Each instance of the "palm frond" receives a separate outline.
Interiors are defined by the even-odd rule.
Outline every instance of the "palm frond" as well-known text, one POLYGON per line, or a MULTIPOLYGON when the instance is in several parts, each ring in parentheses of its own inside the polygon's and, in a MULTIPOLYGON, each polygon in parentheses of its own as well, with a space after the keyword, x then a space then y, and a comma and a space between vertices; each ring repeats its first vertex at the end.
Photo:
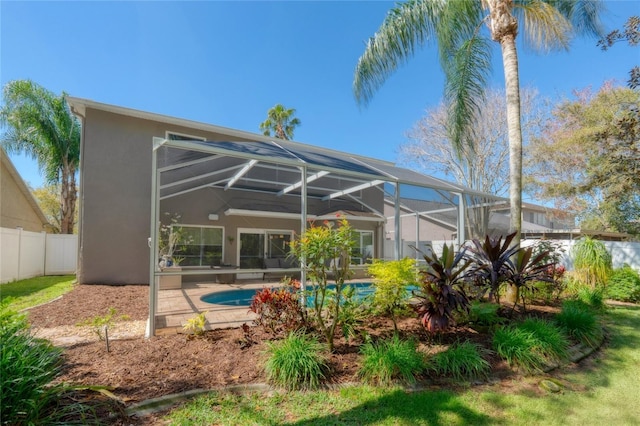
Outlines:
POLYGON ((431 1, 411 0, 390 10, 379 30, 367 42, 365 51, 359 59, 355 70, 353 86, 354 95, 358 103, 366 105, 371 99, 375 93, 395 70, 413 56, 417 48, 422 46, 434 36, 436 27, 443 9, 447 7, 448 3, 441 1, 431 1))

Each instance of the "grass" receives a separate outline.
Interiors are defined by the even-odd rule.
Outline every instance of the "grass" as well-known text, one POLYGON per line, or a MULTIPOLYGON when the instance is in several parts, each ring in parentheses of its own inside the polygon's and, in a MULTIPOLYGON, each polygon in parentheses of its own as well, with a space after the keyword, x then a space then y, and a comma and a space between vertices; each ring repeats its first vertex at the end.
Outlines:
POLYGON ((568 336, 584 344, 595 347, 602 337, 602 330, 596 316, 592 311, 589 306, 580 301, 575 301, 571 300, 564 303, 561 312, 555 316, 554 321, 568 336))
POLYGON ((637 388, 640 371, 640 307, 611 308, 605 316, 610 332, 609 343, 605 350, 586 361, 586 366, 563 375, 560 380, 565 385, 562 393, 541 395, 533 391, 541 377, 529 377, 509 384, 505 390, 499 385, 483 386, 460 391, 442 390, 409 392, 396 388, 376 388, 368 386, 349 387, 338 390, 267 395, 255 394, 244 396, 212 393, 198 398, 173 412, 166 418, 173 425, 208 424, 242 425, 249 424, 272 425, 334 425, 351 424, 374 425, 561 425, 640 424, 640 413, 637 409, 637 388))
POLYGON ((0 302, 7 302, 9 308, 18 311, 48 302, 72 290, 75 280, 75 275, 66 275, 64 276, 47 276, 31 278, 12 282, 0 285, 0 302))
POLYGON ((280 341, 266 342, 268 358, 265 364, 265 369, 268 381, 271 383, 289 390, 300 389, 316 389, 325 377, 324 373, 327 368, 326 360, 322 352, 324 346, 315 339, 300 332, 291 332, 287 337, 280 341))
POLYGON ((464 380, 488 376, 490 365, 482 356, 483 351, 480 346, 471 342, 463 342, 454 344, 445 351, 434 355, 430 360, 430 365, 429 369, 440 375, 450 376, 457 380, 464 380))
POLYGON ((403 340, 396 334, 391 338, 379 341, 375 343, 371 342, 367 342, 362 346, 361 351, 363 356, 362 365, 359 372, 359 376, 367 383, 376 384, 383 386, 387 386, 400 381, 410 384, 416 382, 416 375, 424 371, 426 366, 423 354, 417 350, 417 343, 413 340, 403 340))

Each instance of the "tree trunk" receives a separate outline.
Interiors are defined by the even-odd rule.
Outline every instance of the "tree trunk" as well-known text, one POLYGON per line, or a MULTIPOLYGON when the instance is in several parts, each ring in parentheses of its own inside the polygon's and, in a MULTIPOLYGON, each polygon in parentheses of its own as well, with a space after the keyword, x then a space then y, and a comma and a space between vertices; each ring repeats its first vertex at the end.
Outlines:
MULTIPOLYGON (((492 39, 500 43, 502 52, 505 81, 509 146, 510 170, 510 184, 509 188, 510 198, 510 232, 517 232, 512 244, 519 247, 521 236, 522 182, 522 140, 518 62, 516 44, 516 38, 518 30, 517 20, 512 16, 513 0, 486 0, 489 6, 491 19, 488 23, 492 35, 492 39)), ((518 288, 509 284, 507 288, 506 300, 511 303, 516 303, 518 299, 518 288)))
POLYGON ((62 169, 60 186, 61 190, 61 207, 60 230, 61 234, 73 234, 75 211, 76 197, 75 172, 75 168, 64 162, 62 169))

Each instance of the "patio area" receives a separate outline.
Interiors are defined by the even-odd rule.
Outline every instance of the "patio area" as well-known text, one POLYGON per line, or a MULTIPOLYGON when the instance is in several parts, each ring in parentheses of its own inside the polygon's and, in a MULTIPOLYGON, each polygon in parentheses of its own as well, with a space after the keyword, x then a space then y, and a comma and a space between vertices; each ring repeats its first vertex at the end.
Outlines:
POLYGON ((239 327, 244 323, 250 323, 255 316, 248 311, 248 306, 233 306, 208 303, 201 300, 202 296, 212 293, 238 289, 260 289, 264 287, 273 287, 281 285, 278 281, 242 280, 242 281, 230 284, 226 284, 210 282, 198 283, 183 283, 181 289, 158 290, 158 309, 155 319, 156 335, 174 334, 182 331, 182 327, 189 319, 202 312, 206 312, 207 324, 206 329, 239 327))

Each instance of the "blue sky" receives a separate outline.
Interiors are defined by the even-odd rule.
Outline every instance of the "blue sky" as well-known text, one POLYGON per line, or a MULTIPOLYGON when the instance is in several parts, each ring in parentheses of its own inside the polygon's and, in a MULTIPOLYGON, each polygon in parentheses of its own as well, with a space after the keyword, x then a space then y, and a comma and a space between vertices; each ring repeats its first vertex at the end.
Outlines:
MULTIPOLYGON (((392 161, 396 160, 399 145, 406 141, 405 133, 424 113, 425 109, 439 104, 443 91, 443 80, 434 46, 427 46, 391 77, 366 108, 359 107, 353 97, 351 87, 354 68, 368 38, 375 32, 394 3, 386 1, 358 1, 168 2, 4 1, 0 1, 0 85, 15 79, 30 79, 57 93, 64 91, 76 97, 255 132, 271 106, 277 103, 296 109, 302 124, 296 131, 295 139, 302 142, 392 161)), ((606 52, 600 50, 593 39, 575 40, 570 51, 541 55, 520 49, 521 85, 536 87, 544 96, 569 97, 572 90, 590 86, 596 89, 606 80, 626 81, 628 71, 639 62, 640 50, 621 43, 606 52)), ((602 18, 606 30, 620 28, 630 15, 640 15, 640 0, 606 1, 608 12, 602 18)), ((43 182, 34 161, 12 154, 12 160, 24 179, 35 188, 43 182)), ((503 78, 499 47, 496 43, 492 86, 503 87, 503 78)))

